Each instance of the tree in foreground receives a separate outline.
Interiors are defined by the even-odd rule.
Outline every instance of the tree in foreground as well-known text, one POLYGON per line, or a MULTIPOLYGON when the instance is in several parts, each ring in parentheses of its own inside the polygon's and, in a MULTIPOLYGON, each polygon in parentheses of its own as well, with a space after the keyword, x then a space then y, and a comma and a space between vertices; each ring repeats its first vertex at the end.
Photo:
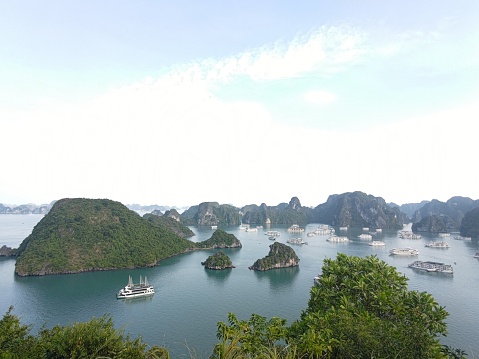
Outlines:
POLYGON ((407 278, 393 267, 373 256, 363 258, 338 254, 336 259, 325 259, 321 275, 312 289, 307 309, 302 312, 300 320, 293 323, 290 329, 288 341, 297 345, 299 351, 308 357, 323 358, 443 358, 444 356, 438 337, 447 333, 445 320, 448 315, 444 308, 437 303, 431 295, 425 292, 409 291, 407 287, 407 278))
POLYGON ((13 308, 11 307, 0 321, 0 358, 111 358, 140 359, 169 358, 169 354, 164 348, 152 347, 147 350, 147 344, 140 339, 130 340, 129 336, 124 336, 122 331, 114 328, 112 319, 107 317, 96 318, 84 323, 76 323, 66 326, 56 326, 51 329, 42 329, 37 336, 28 335, 30 327, 20 324, 19 318, 11 313, 13 308))

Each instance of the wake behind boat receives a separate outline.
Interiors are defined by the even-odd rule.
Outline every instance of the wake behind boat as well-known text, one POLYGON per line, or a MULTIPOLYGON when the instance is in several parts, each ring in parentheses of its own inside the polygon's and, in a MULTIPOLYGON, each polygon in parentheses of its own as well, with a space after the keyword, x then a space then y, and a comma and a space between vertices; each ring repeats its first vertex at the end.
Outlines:
POLYGON ((134 284, 130 275, 129 280, 127 285, 119 291, 117 295, 117 299, 135 298, 148 296, 152 296, 155 292, 153 286, 148 283, 146 275, 143 282, 141 275, 139 284, 134 284))

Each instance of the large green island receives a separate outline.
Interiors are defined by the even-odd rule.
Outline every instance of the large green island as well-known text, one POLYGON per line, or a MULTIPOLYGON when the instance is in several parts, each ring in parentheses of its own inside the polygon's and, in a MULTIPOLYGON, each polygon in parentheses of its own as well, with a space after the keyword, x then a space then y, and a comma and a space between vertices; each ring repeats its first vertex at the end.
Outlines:
POLYGON ((93 199, 76 198, 59 200, 34 228, 32 232, 18 247, 15 273, 21 276, 75 273, 88 271, 120 269, 154 266, 163 259, 193 250, 235 247, 241 247, 241 243, 234 236, 218 229, 210 239, 203 242, 195 243, 183 237, 193 235, 190 229, 171 218, 160 219, 155 216, 142 217, 122 204, 108 199, 93 199))

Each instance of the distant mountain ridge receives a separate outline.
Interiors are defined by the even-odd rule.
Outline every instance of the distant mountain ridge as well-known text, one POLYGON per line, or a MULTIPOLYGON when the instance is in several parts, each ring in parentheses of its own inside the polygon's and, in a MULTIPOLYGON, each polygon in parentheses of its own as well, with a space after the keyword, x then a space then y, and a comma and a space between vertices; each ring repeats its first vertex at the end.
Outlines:
POLYGON ((52 206, 54 205, 55 201, 54 201, 49 204, 45 204, 39 205, 33 204, 11 205, 5 205, 0 203, 0 214, 44 214, 48 213, 52 206))
MULTIPOLYGON (((370 195, 359 191, 330 195, 326 202, 315 207, 303 207, 298 197, 292 197, 289 203, 281 203, 275 206, 269 206, 264 203, 260 205, 250 204, 240 208, 229 204, 220 204, 216 202, 204 202, 190 207, 180 214, 175 208, 155 205, 143 206, 134 204, 128 206, 136 211, 151 209, 151 214, 163 217, 171 218, 185 225, 214 226, 236 226, 242 224, 259 225, 292 224, 305 225, 309 223, 322 223, 334 226, 351 226, 390 229, 401 229, 404 223, 413 222, 413 230, 421 232, 453 231, 459 229, 464 215, 479 206, 479 201, 467 197, 455 196, 444 202, 435 199, 418 203, 410 203, 399 206, 393 203, 386 203, 383 198, 370 195)), ((56 202, 51 204, 39 206, 33 205, 25 205, 10 207, 0 204, 0 213, 48 213, 49 207, 56 202)), ((184 236, 180 230, 179 235, 184 236)))

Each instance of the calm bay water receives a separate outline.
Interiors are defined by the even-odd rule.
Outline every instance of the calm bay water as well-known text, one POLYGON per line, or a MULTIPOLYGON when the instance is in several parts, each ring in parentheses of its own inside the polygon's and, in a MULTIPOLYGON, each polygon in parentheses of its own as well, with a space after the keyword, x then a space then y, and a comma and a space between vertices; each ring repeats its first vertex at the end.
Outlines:
MULTIPOLYGON (((235 228, 221 228, 233 234, 243 243, 243 248, 226 250, 236 268, 225 271, 207 271, 199 264, 216 251, 197 251, 161 261, 157 267, 151 268, 23 278, 14 275, 15 259, 0 259, 0 275, 2 279, 2 290, 0 294, 0 314, 5 313, 10 305, 14 305, 14 314, 18 315, 24 324, 32 324, 34 333, 44 325, 50 327, 107 315, 111 315, 117 327, 121 327, 133 338, 140 336, 150 345, 160 345, 168 348, 173 357, 186 357, 191 350, 200 358, 208 357, 216 341, 216 322, 227 321, 228 312, 234 312, 241 319, 247 319, 254 313, 267 317, 278 316, 287 319, 288 323, 298 319, 302 310, 306 308, 313 279, 320 272, 324 257, 333 258, 340 252, 364 257, 373 253, 408 276, 410 289, 429 292, 450 314, 447 321, 449 334, 441 342, 466 351, 469 356, 479 358, 479 344, 477 338, 479 311, 479 260, 472 257, 478 250, 477 242, 454 240, 452 236, 446 239, 452 247, 448 249, 425 248, 424 243, 436 237, 427 237, 417 240, 399 239, 396 231, 387 231, 375 238, 386 241, 386 247, 370 247, 366 242, 355 238, 361 233, 361 229, 351 229, 346 233, 352 241, 343 245, 326 242, 327 236, 302 237, 309 245, 293 246, 301 261, 299 267, 261 272, 252 271, 247 268, 257 259, 266 256, 272 242, 264 234, 267 228, 254 232, 245 232, 235 228), (390 256, 388 252, 392 247, 415 247, 421 251, 417 259, 439 261, 454 265, 454 276, 414 271, 406 266, 414 259, 390 256), (156 293, 152 298, 131 300, 116 300, 116 292, 126 284, 130 274, 138 281, 140 275, 148 277, 149 282, 155 286, 156 293)), ((43 215, 0 215, 0 246, 17 247, 43 215)), ((196 234, 191 240, 201 241, 209 238, 213 232, 210 228, 190 227, 196 234)), ((284 243, 290 237, 299 237, 287 233, 286 226, 275 226, 270 229, 282 231, 278 241, 284 243)), ((304 233, 315 230, 319 224, 309 224, 304 233)))

